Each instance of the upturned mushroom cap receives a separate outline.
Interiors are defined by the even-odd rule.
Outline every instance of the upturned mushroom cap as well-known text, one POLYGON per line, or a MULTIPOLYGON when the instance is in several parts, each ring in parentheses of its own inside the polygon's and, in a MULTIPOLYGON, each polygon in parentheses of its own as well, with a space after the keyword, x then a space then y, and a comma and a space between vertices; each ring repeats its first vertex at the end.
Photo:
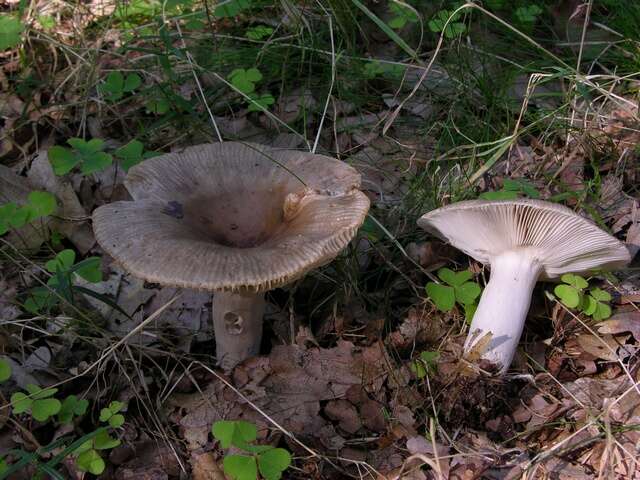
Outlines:
POLYGON ((492 201, 473 200, 455 203, 429 212, 418 220, 419 226, 445 240, 475 259, 483 263, 491 263, 492 258, 506 251, 526 248, 542 266, 542 277, 552 279, 570 272, 574 273, 585 272, 598 268, 613 269, 626 265, 630 260, 630 254, 624 244, 589 221, 564 206, 539 200, 520 199, 518 200, 492 201))
POLYGON ((347 245, 363 222, 369 207, 369 199, 359 190, 360 176, 354 169, 340 161, 324 156, 245 143, 226 142, 189 147, 185 151, 152 158, 130 169, 124 184, 135 201, 121 201, 99 207, 93 214, 94 233, 99 244, 131 273, 148 281, 178 287, 205 290, 252 291, 260 292, 285 284, 330 261, 347 245))

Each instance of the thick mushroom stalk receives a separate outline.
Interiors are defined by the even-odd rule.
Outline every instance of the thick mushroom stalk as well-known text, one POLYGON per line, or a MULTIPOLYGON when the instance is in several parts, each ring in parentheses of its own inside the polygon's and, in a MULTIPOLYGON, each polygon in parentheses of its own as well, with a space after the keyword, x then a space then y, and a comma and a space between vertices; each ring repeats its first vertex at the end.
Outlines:
POLYGON ((517 347, 529 309, 533 289, 538 279, 555 279, 566 273, 587 272, 594 269, 613 269, 626 265, 630 260, 629 252, 624 244, 589 221, 564 206, 537 200, 519 199, 503 201, 472 200, 449 205, 427 213, 418 220, 419 226, 450 243, 475 259, 491 267, 490 281, 486 287, 474 316, 465 346, 467 353, 477 345, 481 357, 499 364, 502 374, 508 370, 517 347), (489 332, 492 337, 486 346, 477 342, 489 332))
POLYGON ((470 327, 469 334, 465 343, 465 352, 469 352, 485 334, 490 333, 491 338, 486 348, 481 353, 483 358, 501 366, 503 373, 511 363, 521 336, 531 301, 532 293, 543 267, 538 260, 533 249, 522 248, 508 251, 492 259, 490 279, 484 290, 470 327))
POLYGON ((262 326, 265 307, 264 293, 238 293, 221 291, 213 294, 212 312, 216 345, 216 355, 218 363, 225 370, 229 369, 242 361, 259 353, 262 336, 262 326))

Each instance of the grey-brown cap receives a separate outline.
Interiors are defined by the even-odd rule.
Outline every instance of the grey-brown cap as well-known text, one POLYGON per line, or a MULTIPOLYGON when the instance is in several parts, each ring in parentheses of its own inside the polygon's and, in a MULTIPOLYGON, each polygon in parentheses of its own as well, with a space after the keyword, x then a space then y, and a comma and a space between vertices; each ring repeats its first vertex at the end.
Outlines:
POLYGON ((598 227, 590 221, 564 206, 540 200, 521 199, 491 201, 475 200, 459 202, 429 212, 418 220, 419 226, 450 243, 470 256, 484 263, 491 263, 491 258, 507 251, 526 247, 542 266, 542 277, 555 279, 565 273, 579 273, 599 268, 614 269, 626 265, 630 260, 630 253, 624 244, 598 227))
POLYGON ((263 291, 280 286, 302 276, 311 269, 329 262, 349 243, 364 220, 369 207, 369 199, 359 190, 360 176, 353 168, 338 160, 320 155, 235 142, 192 146, 179 153, 167 154, 147 160, 129 170, 125 183, 134 200, 117 202, 99 207, 93 214, 94 233, 99 244, 131 273, 148 281, 179 287, 206 290, 263 291))

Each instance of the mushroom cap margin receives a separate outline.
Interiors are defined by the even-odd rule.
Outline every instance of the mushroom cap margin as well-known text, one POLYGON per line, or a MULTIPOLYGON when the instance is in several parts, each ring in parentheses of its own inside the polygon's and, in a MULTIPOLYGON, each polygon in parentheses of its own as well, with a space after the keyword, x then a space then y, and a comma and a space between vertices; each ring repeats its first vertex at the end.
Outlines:
POLYGON ((480 262, 490 264, 491 258, 505 251, 525 247, 534 247, 526 251, 535 252, 536 259, 542 266, 542 277, 550 279, 556 278, 565 273, 580 273, 599 268, 612 269, 623 267, 630 261, 629 251, 622 242, 602 230, 590 221, 562 205, 533 199, 487 201, 481 200, 464 201, 445 206, 427 213, 418 220, 418 226, 441 238, 480 262))
POLYGON ((183 152, 155 157, 132 168, 125 182, 135 201, 121 201, 99 207, 93 214, 94 232, 98 243, 133 275, 148 281, 176 287, 213 291, 217 290, 262 292, 291 282, 317 267, 330 262, 351 240, 364 221, 370 205, 368 197, 358 190, 361 177, 353 168, 336 159, 299 152, 273 149, 260 145, 226 142, 222 144, 191 147, 183 152), (167 202, 182 201, 201 189, 221 187, 235 179, 241 184, 267 183, 275 178, 285 182, 291 193, 303 195, 311 189, 314 193, 304 201, 287 226, 262 243, 248 248, 239 248, 208 241, 182 225, 181 218, 166 214, 167 202), (217 171, 222 178, 211 180, 217 171), (253 176, 253 181, 247 180, 246 175, 253 176))

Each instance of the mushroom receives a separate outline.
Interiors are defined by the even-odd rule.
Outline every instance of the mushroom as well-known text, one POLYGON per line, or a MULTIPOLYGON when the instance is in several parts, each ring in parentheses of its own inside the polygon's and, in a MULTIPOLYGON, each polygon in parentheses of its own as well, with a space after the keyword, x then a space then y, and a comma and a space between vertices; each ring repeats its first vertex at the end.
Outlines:
POLYGON ((227 142, 190 147, 180 153, 172 153, 149 159, 129 169, 125 184, 134 201, 119 201, 99 207, 93 214, 94 235, 102 248, 135 276, 162 285, 216 292, 213 296, 213 319, 218 363, 226 369, 259 352, 266 291, 289 283, 315 268, 330 262, 350 241, 363 222, 369 208, 368 197, 359 190, 360 176, 353 168, 338 160, 320 155, 244 143, 227 142))
POLYGON ((555 279, 566 273, 582 273, 595 269, 614 269, 626 265, 630 260, 629 252, 623 243, 566 207, 539 200, 520 199, 501 201, 488 201, 476 200, 459 202, 428 212, 417 221, 419 226, 443 239, 473 258, 491 267, 490 280, 484 290, 473 318, 464 348, 467 353, 490 331, 490 339, 481 357, 501 366, 502 374, 508 369, 515 353, 529 308, 533 289, 538 279, 555 279))

